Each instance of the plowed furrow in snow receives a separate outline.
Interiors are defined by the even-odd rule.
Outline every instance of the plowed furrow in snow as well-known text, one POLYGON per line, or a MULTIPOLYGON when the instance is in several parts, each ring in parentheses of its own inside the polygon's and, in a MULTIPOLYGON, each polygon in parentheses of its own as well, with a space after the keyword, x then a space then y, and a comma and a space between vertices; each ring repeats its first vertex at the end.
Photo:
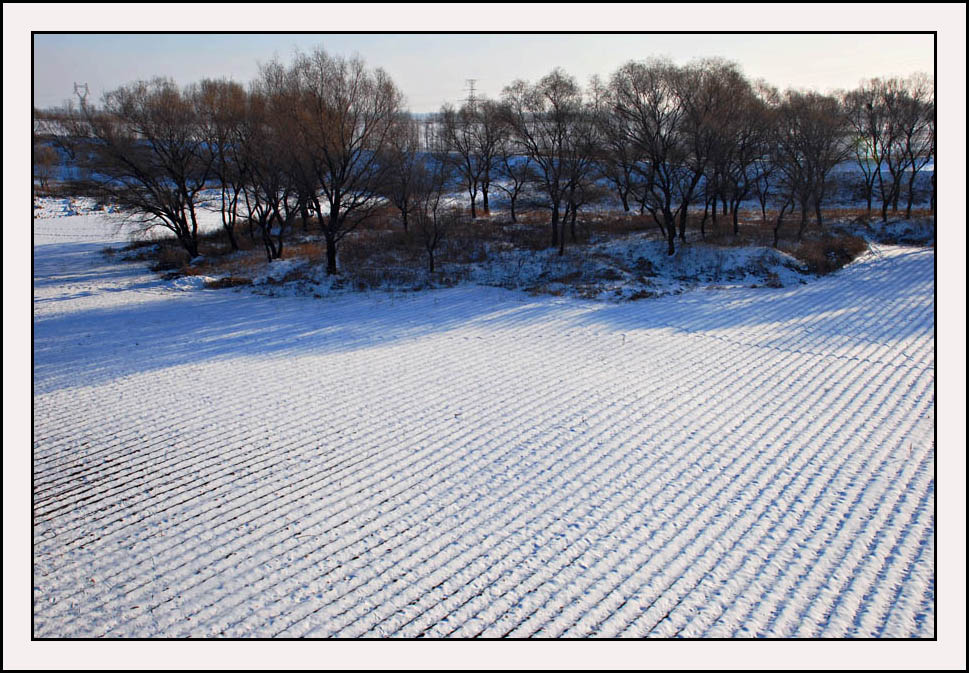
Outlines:
POLYGON ((143 274, 98 262, 93 250, 60 244, 35 247, 34 620, 35 636, 538 637, 710 637, 931 637, 934 632, 934 364, 933 261, 931 251, 886 247, 831 276, 796 289, 704 292, 619 305, 517 295, 489 288, 461 288, 386 299, 379 295, 318 301, 219 291, 179 292, 143 274))

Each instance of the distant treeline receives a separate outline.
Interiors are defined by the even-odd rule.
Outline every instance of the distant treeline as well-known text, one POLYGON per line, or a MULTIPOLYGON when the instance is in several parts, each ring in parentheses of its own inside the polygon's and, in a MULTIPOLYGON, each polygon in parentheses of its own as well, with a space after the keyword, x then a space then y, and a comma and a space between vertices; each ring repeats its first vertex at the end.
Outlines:
MULTIPOLYGON (((766 220, 769 205, 775 214, 774 239, 786 215, 799 213, 799 238, 810 217, 821 227, 834 167, 853 157, 862 171, 869 216, 877 202, 882 218, 902 207, 911 215, 915 178, 935 154, 934 82, 922 73, 903 79, 871 79, 852 91, 832 95, 776 88, 748 80, 735 63, 710 58, 683 65, 660 59, 627 62, 607 79, 593 78, 585 88, 560 68, 535 82, 514 80, 497 99, 475 98, 419 118, 406 112, 403 95, 385 71, 317 49, 288 63, 271 61, 248 86, 228 80, 206 80, 181 88, 165 77, 126 85, 105 94, 99 103, 35 112, 34 170, 43 187, 49 182, 57 150, 82 169, 83 176, 71 187, 96 191, 153 226, 168 227, 191 257, 198 256, 198 209, 204 190, 220 190, 222 225, 234 249, 238 225, 245 222, 264 245, 269 259, 278 258, 294 225, 315 226, 327 243, 327 273, 336 273, 338 242, 388 202, 399 211, 402 227, 421 233, 430 253, 454 217, 444 196, 466 190, 472 218, 489 210, 489 196, 497 188, 507 197, 513 222, 521 195, 549 210, 549 243, 564 253, 567 225, 574 227, 579 210, 612 194, 625 209, 649 214, 664 234, 670 255, 685 237, 690 207, 731 214, 736 231, 738 207, 746 200, 757 199, 766 220)), ((933 171, 931 205, 936 207, 933 171)))

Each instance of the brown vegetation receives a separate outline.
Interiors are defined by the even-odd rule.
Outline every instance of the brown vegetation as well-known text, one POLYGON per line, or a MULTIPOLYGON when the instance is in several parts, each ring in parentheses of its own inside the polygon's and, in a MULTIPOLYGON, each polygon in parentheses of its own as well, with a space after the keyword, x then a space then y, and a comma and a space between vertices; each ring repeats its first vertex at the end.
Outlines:
MULTIPOLYGON (((486 263, 493 254, 512 251, 534 252, 551 249, 548 231, 549 211, 531 210, 518 213, 518 224, 511 224, 503 212, 497 211, 487 220, 459 217, 450 225, 437 253, 439 264, 432 275, 427 274, 426 249, 418 227, 403 230, 398 212, 387 207, 344 238, 340 250, 341 271, 335 286, 364 290, 379 288, 420 288, 428 285, 449 286, 469 278, 472 264, 486 263)), ((647 279, 655 275, 651 268, 630 265, 621 260, 604 258, 589 246, 598 242, 627 238, 661 240, 665 238, 651 216, 611 211, 594 211, 580 216, 569 264, 530 290, 543 293, 561 293, 569 286, 577 296, 594 296, 601 281, 620 281, 624 273, 631 278, 647 279), (587 262, 594 271, 581 270, 587 262)), ((150 262, 152 270, 168 274, 215 277, 205 285, 213 289, 251 285, 253 279, 265 274, 267 261, 257 242, 249 238, 245 224, 237 226, 238 250, 233 251, 222 230, 199 236, 199 257, 191 260, 183 248, 171 240, 134 242, 121 251, 125 259, 150 262)), ((809 226, 798 241, 796 223, 782 229, 778 248, 799 261, 804 272, 820 275, 838 270, 868 249, 867 241, 836 224, 857 227, 868 219, 864 209, 842 209, 829 211, 830 227, 809 226)), ((771 247, 773 236, 773 213, 765 220, 758 209, 739 213, 736 230, 732 218, 720 218, 715 225, 709 219, 701 232, 702 213, 689 214, 687 243, 727 248, 745 246, 771 247)), ((277 285, 298 280, 310 280, 327 261, 325 238, 313 230, 288 243, 283 258, 306 260, 283 276, 266 282, 277 285)), ((780 286, 779 278, 768 274, 763 284, 768 287, 780 286)), ((646 289, 635 292, 636 299, 653 295, 646 289)))

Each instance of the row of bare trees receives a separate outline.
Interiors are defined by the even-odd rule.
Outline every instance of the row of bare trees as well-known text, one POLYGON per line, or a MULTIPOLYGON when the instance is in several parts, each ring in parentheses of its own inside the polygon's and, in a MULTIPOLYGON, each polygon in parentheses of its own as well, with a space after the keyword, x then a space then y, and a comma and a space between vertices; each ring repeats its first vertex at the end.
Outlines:
POLYGON ((537 189, 550 213, 551 243, 564 250, 567 219, 573 231, 578 209, 599 197, 607 184, 627 212, 633 207, 650 214, 666 238, 670 255, 675 253, 676 239, 685 240, 688 214, 702 206, 701 235, 709 215, 715 222, 719 211, 732 217, 734 232, 738 233, 740 204, 756 197, 766 221, 768 204, 776 205, 775 238, 786 214, 800 211, 799 239, 811 214, 823 226, 822 204, 830 194, 832 171, 853 154, 863 163, 868 186, 877 179, 883 198, 883 219, 890 203, 897 210, 904 175, 908 191, 907 216, 911 215, 915 177, 934 154, 934 118, 930 82, 924 75, 890 82, 894 98, 884 97, 874 106, 880 117, 861 125, 863 106, 857 98, 869 84, 854 92, 831 95, 798 91, 781 92, 763 83, 750 83, 734 63, 708 58, 681 66, 662 58, 624 64, 607 82, 595 77, 584 91, 570 75, 558 69, 534 83, 516 81, 504 89, 500 101, 473 101, 456 110, 446 105, 440 112, 440 146, 458 161, 473 209, 480 189, 486 211, 489 184, 507 185, 514 220, 515 198, 526 184, 537 189))
POLYGON ((327 272, 336 273, 337 244, 383 202, 392 165, 386 155, 403 123, 402 95, 385 71, 368 69, 360 59, 343 59, 318 50, 298 56, 289 67, 274 61, 262 67, 259 77, 246 88, 229 80, 206 81, 181 89, 167 78, 123 86, 105 95, 100 106, 87 106, 57 116, 49 135, 62 144, 80 145, 79 161, 87 165, 89 179, 121 206, 172 232, 192 258, 198 255, 200 202, 209 198, 202 193, 214 187, 220 191, 222 225, 234 248, 237 225, 245 221, 252 235, 262 241, 270 260, 281 256, 287 231, 300 219, 305 227, 311 219, 317 223, 327 246, 327 272))
POLYGON ((701 236, 710 217, 731 216, 736 233, 740 204, 756 197, 766 222, 769 204, 775 208, 774 240, 786 215, 800 212, 799 238, 812 214, 820 227, 834 167, 854 155, 864 172, 869 210, 877 187, 884 219, 908 188, 907 214, 911 214, 914 178, 934 154, 935 133, 932 85, 927 77, 867 82, 854 91, 837 95, 777 90, 765 84, 749 82, 735 64, 714 58, 681 65, 662 59, 628 62, 606 80, 594 77, 587 88, 559 68, 535 82, 513 81, 496 101, 486 98, 442 107, 432 124, 423 126, 404 110, 402 94, 384 71, 318 49, 287 64, 271 61, 248 87, 227 80, 209 80, 181 89, 165 78, 123 86, 105 95, 100 105, 64 111, 52 119, 46 134, 87 168, 88 179, 122 207, 172 231, 191 257, 199 255, 199 207, 210 189, 218 190, 222 226, 233 249, 240 229, 262 243, 270 260, 281 257, 287 236, 297 224, 316 228, 326 243, 327 273, 337 272, 337 244, 379 207, 389 204, 398 209, 403 229, 416 231, 426 245, 432 271, 435 250, 453 217, 446 206, 446 194, 459 189, 467 194, 472 219, 489 211, 489 198, 497 189, 507 197, 513 222, 522 196, 549 210, 550 244, 563 253, 567 239, 575 240, 578 211, 611 192, 626 209, 649 214, 664 235, 670 255, 686 237, 688 214, 702 211, 701 236))
MULTIPOLYGON (((881 201, 881 218, 886 221, 889 207, 896 213, 903 190, 907 191, 905 215, 910 218, 913 205, 913 188, 917 175, 935 155, 936 127, 933 84, 927 75, 919 73, 908 78, 872 79, 862 83, 858 88, 842 94, 842 101, 852 133, 854 155, 864 177, 864 186, 868 212, 871 214, 875 192, 881 201)), ((935 181, 933 172, 931 204, 934 213, 935 203, 935 181)))

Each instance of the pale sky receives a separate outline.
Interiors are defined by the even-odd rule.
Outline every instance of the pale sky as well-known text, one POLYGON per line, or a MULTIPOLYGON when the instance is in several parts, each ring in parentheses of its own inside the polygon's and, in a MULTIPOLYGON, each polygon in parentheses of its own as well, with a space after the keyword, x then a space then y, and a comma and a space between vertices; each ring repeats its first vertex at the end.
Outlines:
POLYGON ((307 52, 320 45, 333 54, 361 56, 368 65, 385 69, 403 91, 412 112, 429 112, 466 96, 467 79, 474 79, 477 93, 496 97, 514 79, 536 80, 558 65, 585 84, 594 73, 607 78, 625 61, 665 55, 682 64, 696 58, 716 56, 737 62, 750 79, 762 78, 780 88, 795 87, 824 91, 855 87, 863 78, 908 75, 916 71, 933 72, 933 34, 442 34, 317 34, 35 34, 33 45, 34 106, 59 105, 72 96, 74 82, 89 84, 92 99, 119 85, 160 75, 170 77, 182 85, 207 77, 227 77, 246 84, 257 74, 258 66, 276 56, 288 64, 296 48, 307 52))

